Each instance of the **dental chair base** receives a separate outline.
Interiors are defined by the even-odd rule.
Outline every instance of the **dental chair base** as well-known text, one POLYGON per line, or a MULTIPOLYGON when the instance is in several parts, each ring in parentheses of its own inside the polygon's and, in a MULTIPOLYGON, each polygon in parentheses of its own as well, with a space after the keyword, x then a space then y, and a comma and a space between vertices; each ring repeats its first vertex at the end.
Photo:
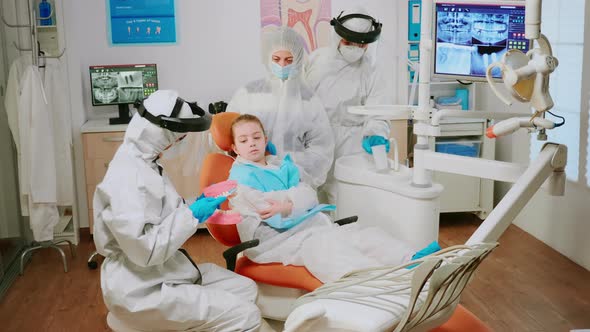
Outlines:
POLYGON ((256 304, 262 312, 262 317, 279 321, 285 321, 289 315, 296 300, 309 291, 292 288, 279 287, 262 283, 257 283, 258 289, 258 296, 256 304))
POLYGON ((368 226, 376 226, 396 237, 407 242, 415 248, 421 248, 438 239, 438 232, 440 208, 440 195, 444 189, 441 184, 435 184, 427 188, 416 187, 412 185, 412 169, 400 164, 397 171, 390 169, 385 172, 377 171, 369 155, 365 154, 357 154, 339 158, 336 162, 334 175, 337 180, 337 207, 336 214, 337 218, 353 215, 357 215, 359 225, 368 226))

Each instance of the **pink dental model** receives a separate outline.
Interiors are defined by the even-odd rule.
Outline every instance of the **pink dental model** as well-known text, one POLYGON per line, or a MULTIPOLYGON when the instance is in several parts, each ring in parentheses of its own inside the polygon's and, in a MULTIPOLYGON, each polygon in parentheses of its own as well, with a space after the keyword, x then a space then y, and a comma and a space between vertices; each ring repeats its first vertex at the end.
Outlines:
MULTIPOLYGON (((227 181, 220 182, 204 188, 203 192, 204 196, 209 197, 222 197, 220 196, 228 197, 235 192, 238 183, 234 180, 225 180, 227 181)), ((206 223, 211 224, 232 225, 241 222, 242 218, 240 214, 231 210, 224 211, 224 210, 217 209, 207 220, 206 223)))

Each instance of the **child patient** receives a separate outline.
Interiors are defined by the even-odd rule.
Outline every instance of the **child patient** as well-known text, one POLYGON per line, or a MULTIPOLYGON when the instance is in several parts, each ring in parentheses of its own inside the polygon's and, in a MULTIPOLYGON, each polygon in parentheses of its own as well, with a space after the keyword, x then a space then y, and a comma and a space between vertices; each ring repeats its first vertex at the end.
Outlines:
POLYGON ((265 156, 267 141, 264 129, 259 119, 253 115, 243 114, 234 120, 232 127, 233 150, 237 156, 230 172, 230 179, 238 182, 236 193, 230 199, 231 208, 242 215, 242 222, 236 225, 242 242, 256 238, 260 240, 260 245, 245 251, 245 255, 254 262, 261 263, 279 262, 288 265, 304 266, 323 283, 336 280, 348 272, 358 269, 388 265, 397 265, 409 261, 417 251, 376 227, 360 227, 356 224, 340 226, 332 222, 328 216, 320 211, 333 210, 334 206, 318 204, 317 193, 308 185, 300 181, 298 168, 288 155, 283 158, 275 156, 265 156))

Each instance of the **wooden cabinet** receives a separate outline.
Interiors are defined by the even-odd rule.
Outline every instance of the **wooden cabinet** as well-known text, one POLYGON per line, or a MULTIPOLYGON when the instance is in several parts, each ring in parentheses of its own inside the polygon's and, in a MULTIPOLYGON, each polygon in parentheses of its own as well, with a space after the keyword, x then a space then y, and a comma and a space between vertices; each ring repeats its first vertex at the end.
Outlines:
MULTIPOLYGON (((84 152, 84 162, 86 186, 88 213, 90 232, 93 233, 93 198, 96 187, 102 180, 106 173, 109 164, 117 150, 123 141, 125 126, 111 126, 121 128, 112 128, 119 131, 95 132, 84 132, 84 126, 82 136, 84 152)), ((98 126, 94 130, 101 130, 98 126)), ((90 130, 87 126, 86 130, 90 130)))

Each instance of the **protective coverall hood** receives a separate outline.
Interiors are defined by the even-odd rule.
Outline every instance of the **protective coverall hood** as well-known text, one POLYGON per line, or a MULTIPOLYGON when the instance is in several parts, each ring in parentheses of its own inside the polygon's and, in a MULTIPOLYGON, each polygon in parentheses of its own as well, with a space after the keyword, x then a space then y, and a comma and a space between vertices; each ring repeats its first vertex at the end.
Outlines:
MULTIPOLYGON (((133 117, 127 129, 124 140, 126 143, 130 143, 137 148, 143 159, 152 160, 161 153, 169 146, 175 144, 178 139, 185 135, 185 133, 179 133, 157 126, 149 121, 137 112, 133 117)), ((154 93, 144 100, 143 104, 147 111, 154 116, 171 116, 178 97, 178 92, 170 90, 159 90, 154 93)), ((188 104, 184 103, 177 117, 180 118, 196 118, 188 104)))
POLYGON ((272 72, 272 54, 277 51, 285 50, 290 52, 293 57, 293 61, 290 67, 288 78, 293 80, 300 76, 304 62, 305 56, 305 52, 301 41, 301 37, 298 33, 291 29, 286 27, 280 27, 275 30, 265 33, 262 40, 262 62, 266 67, 269 74, 274 78, 276 77, 272 72))

